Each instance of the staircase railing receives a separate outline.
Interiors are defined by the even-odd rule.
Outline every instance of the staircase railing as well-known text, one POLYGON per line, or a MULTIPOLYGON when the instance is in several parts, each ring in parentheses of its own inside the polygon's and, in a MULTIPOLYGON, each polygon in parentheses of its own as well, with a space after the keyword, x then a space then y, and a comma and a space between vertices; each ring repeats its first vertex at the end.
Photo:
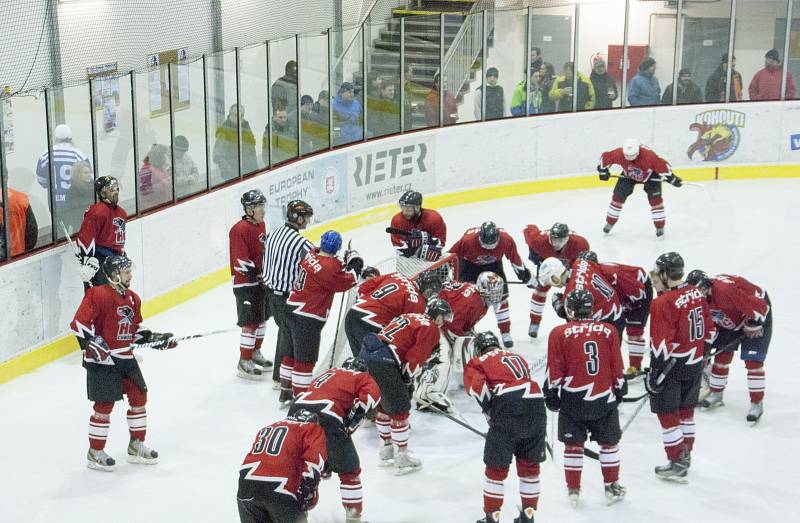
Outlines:
MULTIPOLYGON (((445 55, 441 69, 453 93, 457 95, 470 80, 472 67, 475 61, 483 52, 483 32, 482 23, 485 18, 477 15, 481 12, 486 10, 486 35, 491 34, 494 26, 494 12, 495 0, 480 0, 474 3, 466 19, 460 28, 445 55)), ((444 23, 440 30, 445 31, 444 23)), ((445 12, 444 21, 448 16, 445 12)))

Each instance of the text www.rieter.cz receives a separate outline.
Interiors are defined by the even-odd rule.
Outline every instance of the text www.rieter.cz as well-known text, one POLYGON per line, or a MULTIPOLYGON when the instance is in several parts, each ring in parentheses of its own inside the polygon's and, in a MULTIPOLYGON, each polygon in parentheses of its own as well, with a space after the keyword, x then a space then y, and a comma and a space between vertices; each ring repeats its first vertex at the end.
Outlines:
POLYGON ((412 184, 408 184, 396 185, 389 186, 379 191, 373 191, 366 194, 366 199, 369 200, 378 199, 384 196, 399 195, 408 190, 412 189, 412 184))

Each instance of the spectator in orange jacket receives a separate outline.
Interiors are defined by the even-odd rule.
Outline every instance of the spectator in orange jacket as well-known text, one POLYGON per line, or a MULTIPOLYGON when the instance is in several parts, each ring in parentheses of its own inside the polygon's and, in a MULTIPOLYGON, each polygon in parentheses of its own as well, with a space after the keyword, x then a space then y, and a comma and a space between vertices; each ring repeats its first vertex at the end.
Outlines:
MULTIPOLYGON (((427 126, 435 126, 439 125, 439 94, 440 76, 437 72, 434 76, 434 84, 433 88, 427 96, 425 106, 427 126)), ((443 118, 444 125, 455 124, 458 119, 458 107, 453 93, 447 90, 447 78, 445 77, 443 84, 444 97, 443 118)))
MULTIPOLYGON (((11 256, 18 256, 34 248, 38 238, 38 225, 27 194, 7 187, 9 204, 8 208, 10 252, 11 256)), ((0 191, 0 259, 5 259, 8 255, 5 243, 4 201, 2 191, 0 191)), ((3 166, 3 180, 7 182, 8 174, 3 166)))
MULTIPOLYGON (((749 85, 749 94, 750 100, 780 100, 781 86, 783 68, 781 64, 777 50, 771 49, 765 55, 765 67, 757 72, 752 79, 749 85)), ((787 72, 786 87, 786 99, 793 99, 795 96, 795 84, 791 72, 787 72)))

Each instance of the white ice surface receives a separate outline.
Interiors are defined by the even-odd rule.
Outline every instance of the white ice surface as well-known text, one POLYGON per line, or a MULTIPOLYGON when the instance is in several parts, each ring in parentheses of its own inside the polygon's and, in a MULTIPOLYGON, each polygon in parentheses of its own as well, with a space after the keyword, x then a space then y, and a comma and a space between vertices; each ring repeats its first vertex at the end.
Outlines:
MULTIPOLYGON (((688 267, 743 275, 768 290, 775 308, 772 345, 767 363, 767 389, 764 418, 750 429, 744 419, 749 404, 744 367, 737 357, 732 366, 725 407, 711 413, 696 412, 697 438, 688 485, 667 484, 654 477, 653 466, 666 462, 657 420, 645 407, 621 441, 621 481, 629 491, 625 501, 606 508, 598 463, 584 460, 582 506, 573 510, 567 502, 561 461, 562 444, 556 444, 556 463, 542 463, 539 521, 612 522, 679 521, 684 522, 797 521, 794 479, 800 467, 797 438, 800 428, 794 385, 798 369, 794 346, 800 327, 790 322, 800 247, 797 234, 800 212, 796 204, 800 181, 766 180, 706 183, 702 187, 664 188, 668 220, 666 240, 656 241, 645 196, 640 189, 631 197, 614 232, 605 238, 601 232, 611 188, 519 197, 443 209, 451 244, 465 230, 491 218, 515 236, 523 259, 527 253, 521 232, 527 222, 546 227, 558 219, 588 238, 601 259, 651 267, 658 253, 677 249, 684 257, 688 267)), ((238 468, 258 428, 283 416, 269 382, 249 383, 235 377, 239 335, 235 333, 185 343, 173 352, 144 351, 143 369, 149 389, 147 442, 162 455, 157 466, 128 465, 124 460, 128 437, 124 403, 115 404, 107 450, 119 462, 113 474, 85 468, 90 403, 85 399, 85 376, 77 352, 0 386, 0 522, 47 522, 238 521, 235 500, 238 468)), ((424 461, 424 471, 399 478, 376 466, 378 440, 373 428, 360 429, 355 438, 362 462, 366 520, 374 522, 472 522, 482 516, 482 439, 444 418, 415 412, 412 416, 411 449, 424 461)), ((146 321, 149 328, 187 334, 229 327, 235 324, 234 299, 226 284, 146 321)), ((548 304, 539 340, 527 337, 529 290, 516 284, 511 289, 512 330, 518 352, 531 360, 544 355, 546 334, 557 321, 548 304)), ((345 234, 370 262, 391 255, 383 223, 345 234)), ((340 522, 344 520, 336 478, 322 483, 320 505, 309 515, 312 522, 340 522)), ((463 415, 483 431, 487 426, 476 404, 457 389, 450 393, 463 415)), ((507 484, 502 522, 511 522, 520 503, 513 466, 507 484)), ((277 330, 270 321, 265 347, 271 354, 277 330)), ((495 328, 491 311, 479 327, 495 328)), ((622 423, 634 409, 632 404, 622 406, 622 423)), ((335 322, 331 319, 324 335, 331 340, 335 322)))

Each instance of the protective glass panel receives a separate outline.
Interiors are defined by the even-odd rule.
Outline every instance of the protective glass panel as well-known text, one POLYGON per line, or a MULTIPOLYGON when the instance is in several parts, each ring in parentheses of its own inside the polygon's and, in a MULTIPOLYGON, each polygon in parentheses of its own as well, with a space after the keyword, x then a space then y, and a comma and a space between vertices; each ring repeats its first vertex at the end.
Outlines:
POLYGON ((791 97, 788 87, 788 74, 787 79, 786 99, 796 99, 800 98, 800 93, 797 88, 797 82, 800 82, 800 4, 794 1, 791 24, 789 31, 789 40, 788 55, 784 59, 784 51, 786 32, 786 20, 785 16, 776 20, 774 48, 779 51, 779 57, 788 68, 788 72, 791 76, 796 88, 791 97))
POLYGON ((267 48, 265 43, 260 45, 239 50, 239 89, 242 107, 246 108, 246 118, 242 123, 241 141, 242 159, 242 173, 246 175, 269 167, 269 156, 262 153, 260 144, 257 144, 257 136, 261 136, 266 127, 269 120, 267 89, 267 48))
POLYGON ((479 13, 467 16, 463 14, 444 14, 444 28, 446 40, 442 80, 444 125, 450 125, 461 122, 475 121, 474 110, 474 100, 477 87, 481 86, 483 55, 483 14, 479 13))
POLYGON ((333 62, 333 86, 335 94, 331 102, 331 108, 333 116, 333 145, 337 146, 363 140, 363 79, 362 46, 363 40, 361 27, 355 27, 332 31, 332 36, 334 44, 333 62))
POLYGON ((400 46, 398 34, 386 32, 386 23, 377 23, 365 26, 368 34, 366 98, 367 128, 367 138, 373 138, 400 133, 400 88, 401 84, 400 71, 400 46))
MULTIPOLYGON (((414 16, 405 18, 405 31, 403 43, 404 51, 404 124, 405 130, 419 129, 439 125, 439 98, 438 83, 433 82, 440 69, 440 30, 441 22, 439 16, 414 16)), ((400 22, 396 19, 390 23, 390 30, 400 33, 400 22)), ((455 36, 445 34, 445 44, 448 45, 455 36)))
MULTIPOLYGON (((727 82, 728 55, 731 0, 721 0, 714 3, 684 3, 682 22, 678 32, 681 42, 679 75, 689 76, 692 83, 702 89, 705 102, 724 102, 727 82)), ((741 100, 743 91, 742 78, 736 67, 735 54, 732 61, 734 71, 731 84, 728 89, 730 100, 741 100)), ((677 101, 683 103, 684 98, 678 98, 677 101)))
POLYGON ((300 115, 301 121, 301 154, 305 155, 329 148, 329 116, 330 96, 328 90, 329 84, 328 65, 329 59, 327 34, 314 34, 305 36, 299 38, 299 82, 302 94, 300 115))
POLYGON ((181 63, 173 65, 173 86, 172 90, 173 104, 174 136, 173 140, 174 148, 173 168, 176 196, 181 198, 207 189, 207 154, 205 124, 205 109, 203 67, 203 61, 201 59, 190 63, 181 63))
POLYGON ((162 65, 136 75, 136 98, 138 155, 139 161, 136 186, 139 212, 145 211, 172 201, 172 174, 170 144, 170 123, 169 100, 168 66, 162 65))
POLYGON ((251 144, 242 150, 243 165, 252 165, 255 155, 255 140, 247 120, 246 107, 241 106, 237 101, 235 70, 235 51, 208 56, 206 60, 207 80, 208 137, 212 158, 209 176, 210 186, 216 186, 239 177, 239 124, 241 120, 242 144, 251 144))
MULTIPOLYGON (((542 92, 541 113, 564 112, 572 111, 573 103, 572 91, 573 87, 573 37, 575 13, 574 5, 533 9, 531 19, 531 49, 540 49, 539 58, 541 59, 540 78, 542 92)), ((584 89, 579 89, 578 105, 584 108, 589 99, 584 89)))
MULTIPOLYGON (((489 43, 485 63, 483 85, 476 81, 472 105, 466 99, 461 112, 470 111, 475 119, 480 119, 483 105, 483 92, 485 89, 485 120, 491 120, 509 116, 526 115, 526 88, 529 83, 524 81, 526 73, 526 62, 529 54, 526 49, 527 10, 517 10, 501 11, 488 12, 486 31, 489 43)), ((528 114, 536 114, 541 110, 544 93, 538 81, 540 64, 539 55, 531 56, 532 71, 535 75, 528 96, 528 114)))
MULTIPOLYGON (((589 89, 591 100, 585 109, 607 109, 620 106, 620 91, 622 74, 620 66, 623 43, 625 8, 625 2, 616 2, 612 3, 581 3, 578 33, 579 37, 577 56, 578 90, 589 89), (608 63, 614 59, 613 67, 608 63)), ((658 103, 660 99, 660 90, 656 84, 651 92, 652 102, 658 103)))
POLYGON ((270 124, 269 133, 265 132, 262 142, 263 154, 268 154, 267 145, 271 146, 272 166, 296 157, 298 153, 297 143, 298 105, 298 69, 295 37, 285 39, 269 42, 270 72, 270 124))

